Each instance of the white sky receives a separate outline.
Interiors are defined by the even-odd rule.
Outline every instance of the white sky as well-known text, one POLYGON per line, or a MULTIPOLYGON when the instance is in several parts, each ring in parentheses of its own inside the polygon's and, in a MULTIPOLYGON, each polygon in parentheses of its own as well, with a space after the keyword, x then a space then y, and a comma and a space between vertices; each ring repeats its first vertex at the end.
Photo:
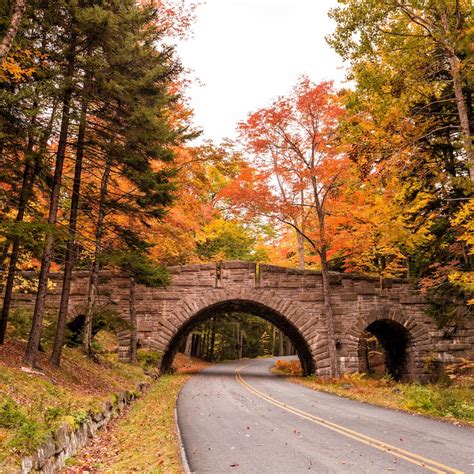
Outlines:
POLYGON ((225 137, 234 138, 237 123, 244 120, 250 112, 269 104, 271 100, 290 91, 299 76, 306 73, 314 82, 331 79, 340 84, 344 78, 341 59, 325 42, 325 36, 333 31, 334 24, 327 16, 327 11, 338 4, 336 0, 207 0, 197 11, 197 20, 193 28, 193 37, 178 45, 178 52, 185 67, 192 69, 192 77, 200 80, 201 84, 193 84, 188 94, 195 113, 195 125, 204 130, 203 139, 211 139, 217 144, 225 137))

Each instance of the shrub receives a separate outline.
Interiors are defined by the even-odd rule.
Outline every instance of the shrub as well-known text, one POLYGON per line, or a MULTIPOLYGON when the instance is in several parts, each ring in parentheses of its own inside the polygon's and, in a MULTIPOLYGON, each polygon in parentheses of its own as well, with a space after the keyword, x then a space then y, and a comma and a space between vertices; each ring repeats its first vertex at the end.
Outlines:
POLYGON ((16 428, 20 426, 27 421, 27 416, 23 412, 18 404, 12 399, 9 398, 0 405, 0 427, 10 429, 16 428))
POLYGON ((0 427, 14 431, 14 435, 9 442, 9 446, 19 453, 25 454, 30 452, 41 444, 46 438, 46 432, 36 420, 32 419, 26 415, 18 404, 13 400, 9 398, 0 405, 0 427))
POLYGON ((162 356, 159 352, 147 349, 139 349, 137 353, 138 360, 141 365, 145 368, 157 367, 160 361, 162 356))
POLYGON ((301 365, 299 360, 293 360, 289 361, 281 360, 277 360, 274 367, 278 372, 289 375, 294 376, 302 375, 302 370, 301 365))
POLYGON ((64 415, 64 408, 55 406, 56 407, 48 407, 45 412, 44 417, 46 423, 49 427, 51 425, 62 416, 64 415))
POLYGON ((42 444, 46 440, 47 434, 38 422, 28 419, 21 425, 10 442, 10 446, 16 450, 17 452, 25 454, 30 452, 42 444))

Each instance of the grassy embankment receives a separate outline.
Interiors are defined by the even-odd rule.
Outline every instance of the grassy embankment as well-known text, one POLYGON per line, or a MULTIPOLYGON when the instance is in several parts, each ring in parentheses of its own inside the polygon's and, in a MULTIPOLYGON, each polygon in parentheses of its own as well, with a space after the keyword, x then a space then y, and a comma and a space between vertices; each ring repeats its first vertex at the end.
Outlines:
POLYGON ((386 377, 380 378, 373 378, 363 374, 346 374, 339 380, 319 378, 315 376, 305 377, 297 376, 302 372, 298 361, 277 361, 273 370, 276 374, 289 376, 290 381, 301 384, 313 389, 389 408, 402 410, 429 416, 454 422, 461 422, 474 426, 474 377, 466 375, 454 377, 449 383, 437 384, 399 383, 386 377))
POLYGON ((100 356, 100 363, 96 363, 85 357, 79 348, 65 348, 61 368, 54 368, 49 365, 47 354, 41 353, 38 361, 44 372, 24 372, 21 362, 26 342, 10 340, 0 348, 0 472, 11 472, 17 467, 21 457, 32 452, 62 423, 66 422, 72 428, 81 422, 89 413, 101 410, 104 403, 113 399, 113 394, 126 390, 135 392, 137 382, 150 382, 151 378, 147 376, 141 366, 133 366, 117 362, 116 354, 104 354, 100 356))

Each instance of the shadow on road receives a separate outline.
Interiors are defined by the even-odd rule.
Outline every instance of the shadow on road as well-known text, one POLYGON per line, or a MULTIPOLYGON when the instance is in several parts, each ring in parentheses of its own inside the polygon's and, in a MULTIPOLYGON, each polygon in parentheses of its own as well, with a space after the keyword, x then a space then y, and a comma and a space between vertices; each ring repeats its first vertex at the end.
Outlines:
POLYGON ((242 360, 238 366, 235 362, 229 363, 222 363, 213 365, 208 368, 201 371, 180 372, 195 376, 202 377, 228 377, 233 378, 236 374, 235 370, 248 364, 250 366, 243 371, 242 370, 242 375, 246 377, 261 378, 284 377, 286 375, 274 374, 269 371, 273 364, 266 370, 262 370, 262 368, 252 367, 252 360, 242 360))

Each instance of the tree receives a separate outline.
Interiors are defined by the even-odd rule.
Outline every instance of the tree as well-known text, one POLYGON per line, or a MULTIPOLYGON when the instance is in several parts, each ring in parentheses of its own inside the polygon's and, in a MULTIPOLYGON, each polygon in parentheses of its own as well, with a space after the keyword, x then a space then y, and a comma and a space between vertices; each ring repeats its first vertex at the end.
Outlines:
POLYGON ((6 30, 0 43, 0 61, 8 54, 16 35, 20 25, 24 12, 26 8, 26 0, 14 0, 12 3, 12 9, 10 18, 10 22, 6 30))
MULTIPOLYGON (((365 63, 375 63, 380 56, 389 61, 398 77, 397 87, 410 88, 412 95, 428 97, 422 85, 434 75, 434 69, 447 72, 443 80, 438 73, 438 80, 453 91, 453 99, 456 105, 458 118, 458 126, 467 161, 467 168, 472 182, 474 182, 474 152, 472 144, 469 110, 472 99, 472 86, 469 72, 472 67, 472 55, 469 50, 472 36, 472 23, 471 6, 469 0, 444 0, 416 1, 392 0, 388 1, 374 0, 342 0, 343 6, 332 10, 330 16, 336 20, 337 26, 335 33, 329 37, 330 44, 356 69, 365 63)), ((434 100, 440 100, 439 91, 434 100)))
POLYGON ((196 253, 204 261, 229 260, 258 261, 265 260, 265 252, 256 248, 256 237, 252 236, 251 232, 243 227, 239 222, 221 219, 216 219, 205 225, 196 237, 197 245, 196 253))
POLYGON ((62 175, 66 150, 70 119, 70 112, 71 100, 73 92, 73 79, 75 68, 77 41, 77 36, 76 25, 71 24, 68 45, 67 60, 64 73, 66 86, 65 85, 62 101, 62 115, 59 142, 56 154, 55 169, 51 191, 48 221, 49 229, 46 236, 40 272, 38 280, 38 286, 31 330, 24 358, 24 363, 32 367, 36 364, 36 359, 39 347, 47 288, 48 277, 53 257, 54 243, 54 227, 56 224, 58 212, 62 175))
POLYGON ((47 48, 45 39, 49 29, 49 23, 40 24, 35 22, 36 9, 29 12, 28 19, 38 28, 32 39, 19 38, 22 40, 8 60, 4 60, 0 72, 0 81, 2 85, 0 121, 0 154, 1 166, 0 181, 5 192, 2 202, 2 218, 1 233, 4 238, 2 255, 9 258, 0 323, 0 344, 4 343, 17 267, 22 258, 22 252, 28 252, 36 256, 37 245, 36 240, 42 226, 33 217, 37 218, 42 212, 37 209, 32 209, 33 198, 41 199, 41 191, 35 189, 35 185, 41 185, 48 176, 50 167, 47 146, 52 133, 56 118, 57 100, 55 96, 51 96, 51 82, 55 67, 45 59, 47 48))
MULTIPOLYGON (((148 225, 146 220, 163 217, 165 207, 171 204, 174 187, 171 181, 174 173, 172 169, 159 169, 174 158, 171 147, 184 137, 182 131, 172 127, 170 118, 165 112, 175 98, 169 91, 172 81, 180 71, 180 67, 173 58, 173 51, 165 45, 159 55, 155 45, 162 39, 163 30, 148 27, 155 20, 156 10, 148 7, 140 9, 131 17, 121 5, 115 11, 106 5, 103 13, 117 16, 111 30, 104 28, 99 36, 96 31, 101 27, 100 18, 96 28, 91 28, 91 18, 85 14, 87 28, 94 32, 93 39, 88 42, 89 53, 96 47, 104 57, 86 63, 84 74, 83 100, 79 124, 78 142, 71 206, 68 244, 66 252, 62 295, 55 340, 51 361, 55 365, 59 365, 66 324, 70 284, 73 262, 82 160, 86 132, 88 103, 101 103, 100 115, 89 117, 92 130, 86 135, 102 147, 113 141, 115 145, 106 150, 105 169, 102 179, 95 236, 96 244, 91 270, 90 286, 84 333, 84 349, 90 354, 91 319, 97 284, 99 251, 102 242, 106 213, 125 217, 126 226, 117 220, 109 222, 125 248, 131 243, 128 227, 136 227, 135 221, 148 225), (111 197, 109 187, 112 174, 116 175, 124 192, 111 197), (99 124, 108 128, 106 136, 98 136, 95 127, 99 124), (103 93, 98 97, 88 97, 92 81, 95 89, 103 93), (110 76, 116 77, 113 85, 116 89, 110 87, 110 76), (130 217, 136 213, 140 213, 140 219, 130 217), (135 55, 133 68, 128 64, 135 55), (106 105, 101 101, 108 99, 106 105), (96 45, 93 40, 99 38, 96 45)), ((131 300, 134 296, 135 278, 131 277, 131 300)), ((97 17, 97 5, 92 13, 97 17)))
POLYGON ((289 96, 277 99, 271 106, 253 113, 245 123, 240 124, 241 137, 246 150, 254 155, 259 170, 258 179, 268 189, 261 194, 260 200, 246 199, 246 205, 252 204, 253 209, 292 227, 311 247, 319 255, 323 284, 324 306, 326 319, 330 372, 334 376, 338 375, 334 319, 330 291, 329 266, 330 238, 327 233, 327 219, 330 214, 331 200, 337 198, 338 190, 343 182, 348 169, 347 159, 337 144, 336 137, 337 123, 343 112, 331 83, 312 84, 307 78, 302 78, 289 96))

